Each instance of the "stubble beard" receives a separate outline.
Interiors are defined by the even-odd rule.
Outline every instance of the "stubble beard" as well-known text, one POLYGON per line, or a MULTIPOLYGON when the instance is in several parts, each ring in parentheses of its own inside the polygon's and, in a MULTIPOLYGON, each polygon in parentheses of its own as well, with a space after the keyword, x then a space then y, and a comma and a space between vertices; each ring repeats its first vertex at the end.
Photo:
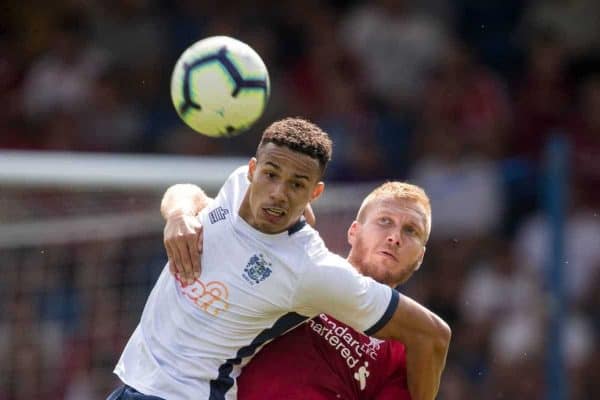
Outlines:
POLYGON ((368 256, 372 254, 362 245, 362 241, 358 240, 354 246, 348 259, 351 264, 363 275, 372 278, 378 282, 383 284, 390 285, 391 275, 387 269, 382 263, 378 263, 370 260, 368 256))

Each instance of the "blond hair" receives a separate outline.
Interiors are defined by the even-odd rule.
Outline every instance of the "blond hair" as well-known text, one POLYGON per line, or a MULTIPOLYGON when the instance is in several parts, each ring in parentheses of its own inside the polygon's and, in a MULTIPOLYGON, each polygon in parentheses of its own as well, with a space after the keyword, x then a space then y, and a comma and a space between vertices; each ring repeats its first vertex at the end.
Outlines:
POLYGON ((390 181, 392 182, 387 182, 374 189, 363 201, 357 213, 356 220, 360 222, 364 221, 366 210, 371 203, 385 197, 390 197, 399 200, 406 200, 415 202, 423 207, 426 213, 425 217, 425 234, 426 232, 425 243, 428 239, 431 231, 431 207, 429 198, 425 192, 421 187, 406 182, 390 181))

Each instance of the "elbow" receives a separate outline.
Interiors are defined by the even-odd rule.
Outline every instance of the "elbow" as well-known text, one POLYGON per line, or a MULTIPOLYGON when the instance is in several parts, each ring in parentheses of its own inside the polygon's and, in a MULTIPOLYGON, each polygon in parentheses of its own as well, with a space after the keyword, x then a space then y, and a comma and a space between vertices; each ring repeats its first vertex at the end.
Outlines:
POLYGON ((442 338, 444 342, 449 344, 452 334, 451 329, 448 324, 444 321, 440 319, 438 324, 439 326, 439 334, 441 338, 442 338))
POLYGON ((436 350, 441 353, 446 354, 449 348, 450 343, 452 334, 451 329, 447 323, 441 319, 438 318, 436 322, 435 337, 434 341, 436 350))

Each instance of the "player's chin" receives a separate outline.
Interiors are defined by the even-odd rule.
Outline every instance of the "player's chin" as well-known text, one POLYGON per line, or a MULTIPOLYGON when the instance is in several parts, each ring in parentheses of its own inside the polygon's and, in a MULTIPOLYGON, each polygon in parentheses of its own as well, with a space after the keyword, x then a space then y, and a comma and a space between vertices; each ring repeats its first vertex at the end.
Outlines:
POLYGON ((368 263, 363 264, 361 271, 362 274, 370 277, 379 282, 384 283, 388 275, 389 268, 379 259, 371 258, 368 263))
POLYGON ((276 234, 281 232, 286 229, 281 226, 277 224, 273 224, 266 222, 264 222, 260 224, 260 231, 261 231, 268 234, 276 234))
POLYGON ((380 258, 376 261, 376 267, 372 269, 374 276, 371 276, 380 283, 389 284, 397 281, 401 279, 401 276, 406 275, 401 272, 402 268, 397 261, 393 261, 386 257, 380 258))

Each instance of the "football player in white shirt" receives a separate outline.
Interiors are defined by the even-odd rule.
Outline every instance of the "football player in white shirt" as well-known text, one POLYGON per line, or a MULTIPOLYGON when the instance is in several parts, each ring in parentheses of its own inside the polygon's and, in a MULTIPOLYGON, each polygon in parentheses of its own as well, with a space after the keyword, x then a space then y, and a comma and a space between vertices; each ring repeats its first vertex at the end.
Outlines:
MULTIPOLYGON (((310 329, 298 328, 269 344, 243 369, 239 379, 239 399, 286 398, 327 399, 342 392, 342 398, 369 398, 396 399, 431 400, 437 393, 445 360, 431 356, 436 340, 443 340, 444 331, 437 336, 413 335, 407 359, 402 362, 407 352, 400 342, 390 343, 380 349, 381 353, 369 359, 368 380, 356 382, 361 375, 346 369, 348 363, 336 362, 336 351, 327 352, 328 346, 315 339, 314 329, 324 322, 322 315, 309 321, 310 329)), ((400 182, 387 182, 374 190, 363 200, 355 220, 348 229, 348 242, 351 246, 347 259, 360 272, 392 287, 402 284, 420 267, 423 248, 426 244, 431 230, 431 208, 426 194, 420 187, 400 182)), ((164 195, 161 210, 166 221, 164 240, 170 256, 177 254, 178 261, 172 272, 182 275, 199 271, 198 259, 202 245, 202 228, 195 217, 207 203, 208 198, 200 188, 194 185, 182 184, 170 187, 164 195)), ((340 357, 351 356, 348 351, 344 354, 344 343, 338 343, 334 348, 342 347, 340 357)), ((314 227, 315 219, 313 213, 304 214, 314 227)), ((350 333, 360 340, 361 334, 351 329, 350 333)), ((332 344, 325 338, 327 345, 332 344)))
POLYGON ((139 324, 125 348, 114 371, 126 385, 112 394, 110 399, 144 398, 183 399, 232 399, 236 397, 235 379, 241 368, 264 344, 310 317, 325 312, 355 328, 380 338, 394 338, 409 344, 411 335, 436 335, 444 331, 446 342, 438 346, 431 356, 445 358, 450 332, 445 323, 416 303, 386 286, 360 275, 344 259, 329 252, 316 232, 300 218, 308 204, 322 193, 324 185, 320 180, 331 153, 331 143, 326 134, 314 125, 300 119, 287 119, 272 124, 264 133, 255 158, 251 159, 247 168, 236 171, 228 180, 218 195, 198 216, 203 227, 205 248, 201 259, 203 268, 199 277, 191 281, 172 275, 166 265, 149 297, 139 324))

